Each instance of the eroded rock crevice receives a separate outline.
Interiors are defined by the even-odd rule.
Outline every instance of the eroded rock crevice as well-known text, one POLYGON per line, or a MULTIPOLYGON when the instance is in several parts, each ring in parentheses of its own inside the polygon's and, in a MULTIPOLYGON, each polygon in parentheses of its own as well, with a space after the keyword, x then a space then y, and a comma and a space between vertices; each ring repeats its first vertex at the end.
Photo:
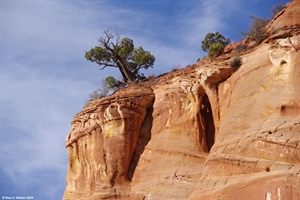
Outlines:
POLYGON ((203 97, 201 104, 200 110, 201 118, 202 116, 202 121, 204 121, 203 126, 204 124, 204 129, 206 141, 208 151, 209 153, 215 141, 215 128, 213 115, 211 105, 208 96, 205 94, 203 97))
POLYGON ((140 131, 137 143, 135 147, 134 151, 129 168, 127 174, 129 180, 132 181, 133 176, 141 156, 144 152, 146 146, 151 139, 151 132, 153 121, 153 115, 152 117, 153 111, 153 102, 150 107, 147 109, 147 113, 141 125, 140 131))

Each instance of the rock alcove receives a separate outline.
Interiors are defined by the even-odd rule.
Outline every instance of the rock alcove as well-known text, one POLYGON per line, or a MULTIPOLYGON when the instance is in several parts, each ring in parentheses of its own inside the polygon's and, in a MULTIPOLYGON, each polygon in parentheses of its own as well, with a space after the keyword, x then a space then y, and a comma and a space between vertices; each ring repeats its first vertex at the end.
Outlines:
POLYGON ((205 135, 208 152, 210 152, 215 140, 215 128, 212 111, 211 105, 208 97, 207 94, 205 94, 201 103, 200 112, 204 128, 205 135))

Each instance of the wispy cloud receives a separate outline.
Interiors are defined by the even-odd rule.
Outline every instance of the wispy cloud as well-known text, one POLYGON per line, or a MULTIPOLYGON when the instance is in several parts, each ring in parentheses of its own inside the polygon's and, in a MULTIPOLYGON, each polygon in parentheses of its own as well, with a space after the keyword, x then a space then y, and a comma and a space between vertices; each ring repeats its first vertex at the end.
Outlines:
POLYGON ((181 29, 184 40, 190 46, 194 48, 200 48, 201 42, 204 38, 207 33, 211 32, 215 32, 219 31, 223 34, 230 31, 228 29, 233 26, 228 23, 229 18, 233 16, 234 12, 240 7, 239 1, 214 1, 213 3, 209 1, 191 1, 189 7, 190 11, 185 11, 186 13, 180 20, 180 25, 185 28, 181 29), (190 9, 192 6, 192 10, 190 9))
MULTIPOLYGON (((61 183, 65 176, 67 164, 67 158, 64 141, 65 136, 69 130, 69 122, 71 118, 80 108, 83 103, 82 101, 85 90, 92 89, 92 86, 82 81, 73 81, 67 78, 63 79, 48 77, 39 73, 33 69, 29 72, 22 72, 16 69, 11 73, 2 73, 2 83, 4 86, 2 90, 1 127, 2 140, 1 143, 1 167, 14 184, 21 188, 26 188, 31 192, 34 188, 41 187, 40 182, 54 182, 54 184, 48 185, 45 191, 51 190, 57 187, 58 183, 61 183), (54 171, 56 175, 47 179, 47 173, 54 171), (35 173, 44 172, 37 178, 35 173)), ((64 187, 59 189, 61 193, 64 187)))
POLYGON ((8 191, 1 191, 2 195, 35 195, 35 198, 52 199, 60 199, 65 186, 65 178, 67 166, 67 156, 64 141, 70 127, 69 123, 73 115, 80 110, 89 92, 96 88, 97 81, 96 68, 89 66, 83 59, 84 50, 92 43, 93 37, 86 37, 98 31, 90 24, 91 20, 86 9, 81 10, 77 5, 49 1, 37 2, 32 1, 14 3, 16 2, 1 2, 2 21, 1 34, 1 44, 2 53, 1 64, 1 170, 13 185, 8 191), (93 82, 83 76, 94 80, 93 82))

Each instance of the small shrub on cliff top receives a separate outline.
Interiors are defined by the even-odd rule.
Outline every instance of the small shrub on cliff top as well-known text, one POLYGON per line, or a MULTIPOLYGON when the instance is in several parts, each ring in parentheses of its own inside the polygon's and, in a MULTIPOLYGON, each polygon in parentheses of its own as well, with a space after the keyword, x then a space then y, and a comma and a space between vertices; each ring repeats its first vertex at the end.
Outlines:
POLYGON ((247 32, 242 32, 243 35, 253 37, 256 43, 256 45, 260 44, 265 38, 266 40, 267 35, 265 31, 265 27, 269 22, 271 20, 267 19, 261 18, 254 16, 256 15, 251 15, 250 18, 252 18, 253 21, 250 24, 250 30, 247 32))
POLYGON ((106 89, 102 88, 98 88, 100 89, 95 90, 91 93, 89 95, 89 101, 90 101, 101 98, 107 96, 108 92, 108 91, 107 87, 106 89))
POLYGON ((116 79, 112 76, 108 76, 105 80, 105 83, 108 89, 111 90, 117 91, 118 90, 127 86, 127 83, 116 79))
POLYGON ((225 47, 224 44, 219 43, 215 43, 211 45, 208 53, 208 57, 213 57, 221 55, 224 48, 225 47))
POLYGON ((240 67, 241 63, 241 57, 240 56, 237 56, 233 57, 230 61, 230 65, 232 68, 236 68, 240 67))
POLYGON ((248 48, 248 46, 244 44, 240 43, 242 44, 240 44, 236 47, 236 51, 239 53, 241 53, 247 50, 248 48))
POLYGON ((205 39, 200 43, 202 43, 201 48, 206 52, 208 52, 208 57, 212 57, 217 56, 221 54, 225 46, 229 44, 230 43, 230 39, 226 38, 218 32, 214 33, 208 33, 205 37, 205 39))
POLYGON ((271 8, 272 16, 273 19, 279 12, 285 8, 285 6, 281 4, 279 4, 274 6, 271 8))
POLYGON ((108 87, 107 82, 106 84, 105 80, 102 80, 102 84, 101 88, 98 89, 93 91, 93 92, 89 94, 89 100, 87 100, 87 102, 98 99, 104 97, 108 95, 110 90, 108 87))

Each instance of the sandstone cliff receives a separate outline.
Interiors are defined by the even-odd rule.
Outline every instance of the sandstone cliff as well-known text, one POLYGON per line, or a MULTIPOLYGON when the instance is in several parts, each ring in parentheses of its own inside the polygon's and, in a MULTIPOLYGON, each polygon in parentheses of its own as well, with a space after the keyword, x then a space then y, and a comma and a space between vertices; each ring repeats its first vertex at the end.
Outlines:
POLYGON ((300 199, 300 0, 294 0, 270 22, 267 28, 270 35, 262 44, 242 55, 242 65, 236 70, 229 66, 230 58, 235 55, 232 51, 213 61, 202 61, 190 67, 169 73, 156 80, 143 83, 119 91, 112 95, 89 103, 73 118, 71 130, 66 139, 66 143, 69 159, 66 190, 63 199, 188 199, 300 199))

